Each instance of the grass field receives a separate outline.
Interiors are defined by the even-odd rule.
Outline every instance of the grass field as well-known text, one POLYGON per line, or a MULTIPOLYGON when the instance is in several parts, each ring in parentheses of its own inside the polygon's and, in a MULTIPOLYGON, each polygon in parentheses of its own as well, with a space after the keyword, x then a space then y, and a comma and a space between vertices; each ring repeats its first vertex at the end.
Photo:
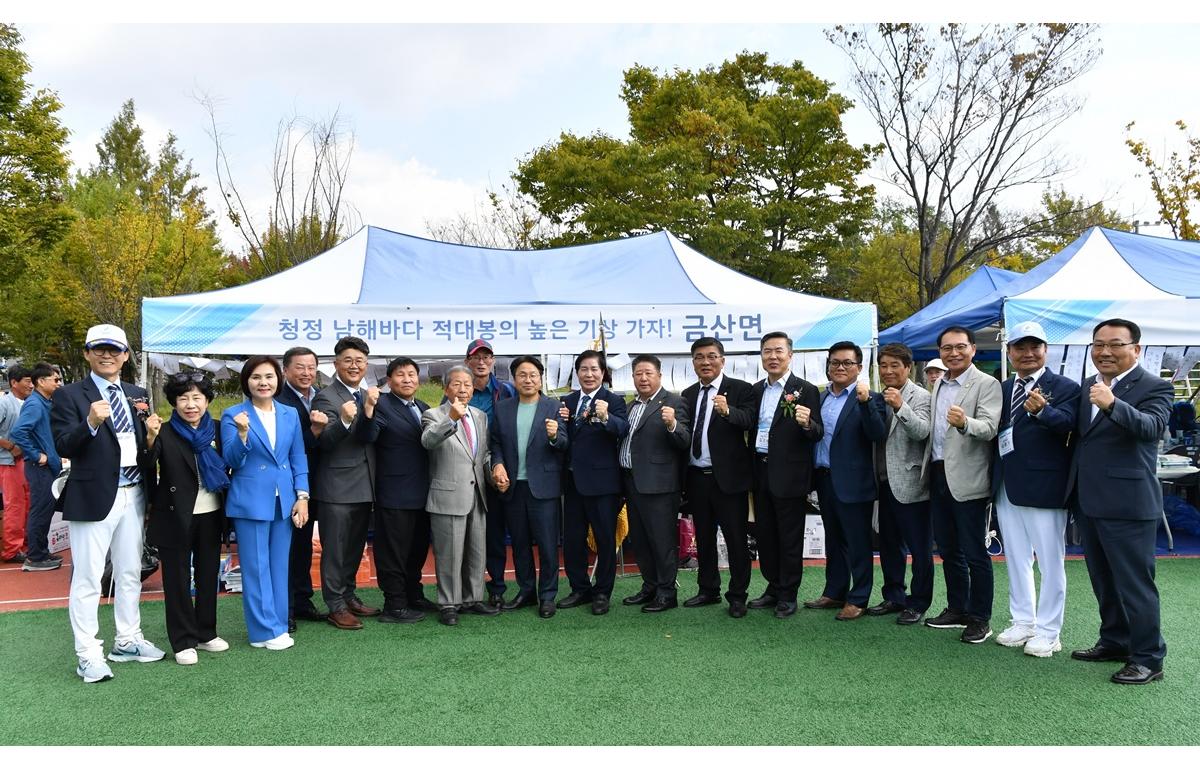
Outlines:
MULTIPOLYGON (((3 691, 0 744, 148 744, 171 745, 335 744, 814 744, 1200 744, 1200 665, 1195 618, 1200 612, 1200 560, 1160 560, 1158 581, 1164 606, 1163 627, 1169 647, 1165 681, 1142 687, 1113 686, 1107 679, 1120 665, 1072 662, 1068 650, 1092 645, 1099 624, 1083 561, 1068 562, 1069 596, 1062 654, 1039 660, 989 642, 979 647, 960 643, 956 631, 896 626, 891 617, 840 623, 830 611, 802 610, 790 620, 777 620, 766 610, 732 621, 721 605, 649 615, 616 603, 610 615, 594 618, 586 608, 561 611, 552 620, 540 620, 531 609, 494 618, 465 616, 457 628, 442 627, 433 617, 413 626, 368 623, 363 631, 343 632, 322 624, 301 624, 295 648, 278 653, 248 647, 238 597, 220 599, 219 632, 234 645, 226 654, 201 654, 200 664, 184 669, 168 658, 160 663, 114 665, 115 680, 86 686, 77 679, 65 609, 0 614, 0 681, 3 691)), ((166 646, 162 602, 143 604, 143 629, 154 642, 166 646)), ((1007 615, 1004 566, 998 562, 995 629, 1003 629, 1007 615)), ((823 580, 821 568, 808 568, 800 598, 815 597, 823 580)), ((618 579, 616 599, 637 591, 638 578, 618 579)), ((111 643, 112 609, 101 609, 102 638, 111 643)), ((694 594, 694 573, 681 572, 681 597, 694 594)), ((367 603, 380 603, 375 590, 363 590, 367 603)), ((762 587, 756 571, 752 596, 762 587)))

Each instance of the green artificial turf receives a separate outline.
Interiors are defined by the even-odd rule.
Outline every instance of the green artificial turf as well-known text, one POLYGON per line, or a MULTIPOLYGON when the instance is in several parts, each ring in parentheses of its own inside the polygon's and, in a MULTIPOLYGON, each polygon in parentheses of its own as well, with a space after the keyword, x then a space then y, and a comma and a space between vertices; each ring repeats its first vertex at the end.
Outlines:
MULTIPOLYGON (((221 598, 218 631, 234 646, 226 654, 202 654, 198 666, 184 668, 172 662, 114 664, 115 680, 86 686, 76 677, 69 623, 64 609, 0 614, 0 744, 252 745, 257 744, 685 744, 834 745, 863 744, 1200 744, 1200 667, 1196 616, 1200 614, 1200 560, 1159 560, 1158 579, 1168 651, 1165 681, 1146 686, 1117 686, 1107 679, 1120 665, 1071 661, 1069 650, 1093 645, 1099 624, 1083 561, 1068 562, 1069 593, 1062 654, 1038 660, 993 642, 975 647, 958 642, 958 631, 896 626, 891 616, 836 623, 832 611, 801 610, 787 621, 759 609, 740 621, 728 618, 724 605, 647 615, 618 601, 638 589, 638 577, 619 579, 611 614, 595 618, 586 607, 562 611, 547 621, 528 609, 494 618, 464 616, 457 628, 442 627, 433 616, 416 625, 384 625, 368 619, 363 631, 345 632, 323 624, 301 623, 295 648, 278 653, 248 647, 238 597, 221 598)), ((162 602, 147 602, 141 611, 148 638, 166 647, 162 602)), ((1007 598, 1004 565, 997 563, 995 632, 1007 625, 1007 598)), ((800 599, 816 597, 823 582, 822 569, 809 567, 800 599)), ((681 599, 695 593, 694 572, 680 572, 681 599)), ((102 638, 111 643, 112 608, 101 609, 102 638)), ((376 590, 360 591, 368 603, 380 603, 376 590)), ((940 569, 934 612, 943 606, 940 569)), ((751 596, 763 586, 756 571, 751 596)))

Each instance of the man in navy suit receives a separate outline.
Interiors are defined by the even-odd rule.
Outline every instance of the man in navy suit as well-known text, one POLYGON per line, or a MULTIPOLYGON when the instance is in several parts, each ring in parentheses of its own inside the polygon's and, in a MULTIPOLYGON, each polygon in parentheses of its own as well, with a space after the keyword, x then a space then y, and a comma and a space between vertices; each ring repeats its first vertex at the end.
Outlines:
POLYGON ((877 491, 873 465, 874 444, 886 439, 886 407, 881 394, 871 392, 866 382, 858 379, 862 366, 862 349, 851 341, 839 341, 830 347, 826 364, 831 384, 821 398, 821 418, 825 432, 814 448, 814 476, 826 538, 826 579, 821 598, 804 603, 806 607, 820 608, 843 604, 835 619, 843 621, 858 619, 865 611, 872 591, 873 559, 871 523, 877 491))
POLYGON ((1003 540, 1008 573, 1011 625, 996 638, 1000 645, 1023 648, 1027 655, 1046 658, 1062 648, 1058 637, 1063 623, 1066 593, 1065 540, 1067 513, 1063 502, 1071 457, 1070 436, 1076 422, 1080 386, 1046 369, 1046 333, 1037 322, 1025 322, 1012 328, 1007 353, 1017 376, 1002 383, 1003 398, 992 484, 995 506, 1003 540), (1035 606, 1034 559, 1041 574, 1041 594, 1035 606))
POLYGON ((751 408, 757 415, 757 428, 754 433, 754 480, 755 530, 760 556, 760 571, 769 584, 763 595, 748 604, 750 608, 774 607, 776 617, 785 618, 795 614, 797 595, 803 573, 804 528, 812 477, 813 445, 821 440, 823 433, 818 390, 815 386, 789 372, 793 356, 792 339, 784 332, 769 332, 759 341, 762 364, 768 375, 753 386, 751 408))
POLYGON ((111 552, 116 638, 108 661, 159 661, 166 654, 143 637, 140 625, 140 598, 146 475, 155 470, 145 441, 148 422, 156 431, 162 420, 149 412, 146 390, 120 381, 121 368, 130 356, 127 338, 122 328, 106 324, 91 327, 86 334, 84 355, 91 368, 91 374, 55 393, 50 422, 58 454, 72 461, 72 472, 63 492, 63 516, 69 526, 73 568, 68 606, 78 660, 77 674, 87 683, 109 680, 113 674, 103 658, 103 642, 97 638, 100 584, 107 553, 111 552))
MULTIPOLYGON (((316 354, 307 347, 292 347, 284 353, 282 364, 284 379, 275 396, 277 401, 295 408, 299 416, 306 457, 310 468, 316 468, 318 437, 329 420, 321 410, 310 412, 318 390, 315 385, 318 361, 316 354)), ((289 562, 289 634, 296 631, 296 618, 311 621, 325 621, 329 615, 313 604, 314 591, 311 576, 313 526, 317 518, 318 503, 314 497, 309 499, 307 523, 299 528, 293 528, 289 562)), ((310 474, 310 486, 315 477, 310 474)))
POLYGON ((756 416, 751 404, 752 388, 749 383, 723 374, 724 350, 721 340, 704 336, 693 343, 691 348, 693 367, 700 381, 683 390, 681 396, 695 414, 685 487, 689 511, 694 521, 699 567, 697 578, 699 593, 683 602, 686 608, 719 603, 721 599, 716 536, 719 525, 727 545, 729 569, 728 612, 732 618, 745 617, 752 563, 747 545, 748 497, 753 477, 751 456, 746 443, 746 433, 755 424, 756 416))
POLYGON ((541 393, 543 365, 537 357, 526 355, 515 358, 509 366, 519 397, 497 401, 489 435, 492 463, 492 476, 505 507, 504 518, 511 536, 518 591, 515 598, 503 606, 508 611, 537 604, 541 619, 555 615, 559 564, 558 552, 562 465, 569 439, 565 426, 559 419, 559 403, 541 393), (539 562, 536 592, 532 547, 534 540, 538 544, 539 562))
POLYGON ((397 357, 388 363, 386 392, 371 386, 364 401, 363 418, 355 423, 356 437, 365 444, 373 444, 376 452, 374 553, 380 587, 384 594, 384 606, 377 620, 384 623, 414 623, 425 619, 425 611, 437 610, 437 606, 424 596, 421 584, 422 570, 427 558, 430 542, 430 518, 425 506, 430 484, 428 453, 421 444, 421 416, 429 407, 415 397, 419 384, 419 365, 409 357, 397 357))
POLYGON ((1138 366, 1141 332, 1137 324, 1120 318, 1103 321, 1094 328, 1091 358, 1099 374, 1084 381, 1080 398, 1075 445, 1068 482, 1068 500, 1082 538, 1089 575, 1099 606, 1101 622, 1098 642, 1090 649, 1074 651, 1071 658, 1088 661, 1125 661, 1125 666, 1111 677, 1113 683, 1142 684, 1161 679, 1166 646, 1160 631, 1160 604, 1155 582, 1155 538, 1162 512, 1161 487, 1156 476, 1158 443, 1166 429, 1174 393, 1171 384, 1138 366))
POLYGON ((566 609, 591 602, 593 615, 607 614, 615 578, 616 554, 616 526, 621 504, 621 480, 618 449, 628 430, 626 403, 622 397, 603 386, 607 371, 605 355, 600 351, 588 350, 577 356, 574 365, 579 388, 564 398, 558 414, 567 424, 569 444, 566 466, 563 535, 563 560, 571 591, 556 607, 566 609), (596 547, 595 583, 588 574, 587 533, 590 525, 596 547))

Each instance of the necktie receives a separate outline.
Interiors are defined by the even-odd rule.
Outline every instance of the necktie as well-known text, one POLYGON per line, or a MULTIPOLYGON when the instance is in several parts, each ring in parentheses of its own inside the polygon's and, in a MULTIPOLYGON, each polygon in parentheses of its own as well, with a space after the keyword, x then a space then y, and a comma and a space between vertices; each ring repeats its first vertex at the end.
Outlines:
POLYGON ((1010 409, 1010 423, 1013 423, 1023 408, 1023 404, 1028 395, 1026 388, 1030 380, 1023 377, 1019 377, 1015 380, 1010 409))
POLYGON ((636 429, 640 422, 642 412, 645 404, 639 399, 635 399, 630 405, 629 416, 629 430, 622 444, 621 449, 620 460, 621 466, 628 469, 632 468, 631 445, 633 436, 636 429))
POLYGON ((362 390, 359 389, 354 391, 353 398, 355 402, 358 409, 361 410, 363 407, 363 395, 362 390))
POLYGON ((697 414, 696 424, 692 437, 692 454, 694 458, 699 459, 702 454, 702 444, 704 431, 706 427, 707 408, 709 395, 709 391, 713 388, 710 384, 702 387, 702 394, 697 414))
POLYGON ((475 452, 470 413, 469 412, 460 419, 460 423, 469 452, 474 456, 475 452))
POLYGON ((591 396, 587 395, 582 395, 577 416, 581 416, 587 413, 592 400, 591 396))
POLYGON ((421 415, 419 409, 414 401, 411 401, 406 404, 410 413, 419 428, 421 424, 421 415))
MULTIPOLYGON (((112 411, 111 416, 115 431, 119 433, 135 433, 127 411, 124 406, 121 388, 115 384, 109 384, 107 395, 112 411)), ((140 472, 135 466, 120 468, 120 474, 128 483, 133 484, 140 482, 140 472)))

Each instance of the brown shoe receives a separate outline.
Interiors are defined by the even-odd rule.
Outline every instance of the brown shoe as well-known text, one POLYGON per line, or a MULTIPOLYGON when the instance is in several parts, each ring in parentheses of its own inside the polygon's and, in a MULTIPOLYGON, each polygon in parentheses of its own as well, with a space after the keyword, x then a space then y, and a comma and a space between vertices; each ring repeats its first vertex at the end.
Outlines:
POLYGON ((380 616, 381 610, 377 608, 368 607, 359 598, 352 598, 346 602, 346 609, 355 616, 364 617, 380 616))
POLYGON ((827 609, 840 608, 844 605, 843 601, 834 600, 826 596, 822 595, 819 599, 804 602, 804 607, 810 609, 827 609))
POLYGON ((339 629, 352 630, 362 629, 363 623, 347 609, 340 609, 335 611, 331 611, 328 616, 327 621, 339 629))
POLYGON ((840 621, 847 621, 856 619, 862 616, 865 612, 863 608, 852 604, 846 603, 834 618, 840 621))

